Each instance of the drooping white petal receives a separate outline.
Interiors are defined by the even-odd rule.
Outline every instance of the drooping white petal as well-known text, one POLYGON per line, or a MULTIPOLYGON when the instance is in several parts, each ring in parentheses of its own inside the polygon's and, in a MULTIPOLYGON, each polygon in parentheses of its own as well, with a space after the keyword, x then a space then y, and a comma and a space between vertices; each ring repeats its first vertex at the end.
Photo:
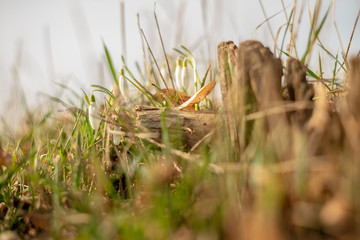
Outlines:
POLYGON ((98 130, 100 122, 100 115, 99 110, 96 104, 95 99, 92 95, 91 99, 88 113, 89 115, 89 119, 91 127, 96 131, 98 130))
POLYGON ((162 64, 161 69, 160 70, 161 74, 165 80, 166 81, 168 81, 169 77, 169 75, 165 64, 162 64))
POLYGON ((128 82, 124 75, 124 73, 123 69, 120 70, 119 83, 119 89, 122 96, 125 100, 128 100, 130 97, 128 82))
POLYGON ((184 60, 181 74, 181 79, 182 87, 187 90, 189 87, 190 77, 189 72, 187 68, 187 60, 184 60))
POLYGON ((177 58, 176 62, 175 75, 175 79, 176 85, 178 90, 181 90, 182 88, 182 83, 181 79, 182 81, 181 74, 182 72, 181 67, 182 69, 181 65, 180 58, 177 58))

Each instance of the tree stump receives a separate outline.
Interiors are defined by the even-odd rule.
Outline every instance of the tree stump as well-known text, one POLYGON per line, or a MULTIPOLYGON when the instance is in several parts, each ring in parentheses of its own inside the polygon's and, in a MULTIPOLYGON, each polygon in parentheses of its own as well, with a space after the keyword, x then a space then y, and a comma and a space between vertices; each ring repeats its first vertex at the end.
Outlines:
MULTIPOLYGON (((260 111, 266 113, 273 108, 285 106, 285 100, 282 96, 281 89, 281 80, 283 73, 281 60, 275 57, 271 51, 261 43, 253 40, 241 42, 237 47, 232 41, 220 42, 217 49, 220 74, 221 93, 223 102, 223 112, 219 113, 225 118, 227 133, 236 146, 244 145, 249 140, 253 126, 253 121, 246 120, 246 116, 252 113, 260 111)), ((214 112, 190 111, 182 111, 178 109, 163 109, 141 106, 137 106, 134 111, 136 118, 136 127, 140 130, 157 134, 160 141, 163 127, 161 120, 163 115, 165 119, 165 126, 173 136, 180 136, 185 144, 191 147, 195 144, 212 130, 214 126, 214 119, 218 113, 214 112)), ((306 81, 306 69, 297 59, 289 58, 285 75, 289 93, 290 101, 307 101, 313 98, 313 91, 306 81)), ((286 110, 273 114, 265 114, 265 121, 269 130, 276 129, 280 126, 284 128, 289 124, 286 110)), ((303 124, 308 117, 308 111, 293 111, 297 114, 295 119, 303 124)))
MULTIPOLYGON (((274 57, 271 51, 261 43, 253 40, 249 40, 240 43, 238 47, 232 42, 221 42, 218 46, 218 58, 220 73, 220 78, 222 97, 226 118, 227 127, 229 134, 232 139, 238 146, 245 145, 240 142, 248 142, 253 127, 251 121, 244 122, 245 116, 253 112, 266 110, 277 105, 283 101, 281 94, 281 87, 282 67, 280 59, 274 57)), ((277 115, 267 117, 266 121, 272 127, 286 120, 284 116, 277 115), (278 121, 280 117, 283 121, 278 121)))

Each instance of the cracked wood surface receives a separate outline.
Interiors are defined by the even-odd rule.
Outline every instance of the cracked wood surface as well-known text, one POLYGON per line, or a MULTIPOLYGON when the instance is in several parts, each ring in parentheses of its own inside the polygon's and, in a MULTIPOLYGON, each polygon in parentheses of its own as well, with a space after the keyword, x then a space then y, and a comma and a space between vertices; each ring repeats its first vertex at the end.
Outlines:
POLYGON ((211 111, 188 111, 184 110, 182 111, 174 109, 158 108, 142 106, 137 106, 134 110, 136 117, 136 126, 140 131, 152 133, 156 133, 158 136, 158 140, 161 140, 162 126, 161 118, 164 116, 164 120, 165 126, 169 133, 170 140, 174 138, 180 137, 185 145, 190 146, 194 145, 206 135, 213 130, 214 126, 215 113, 211 111))

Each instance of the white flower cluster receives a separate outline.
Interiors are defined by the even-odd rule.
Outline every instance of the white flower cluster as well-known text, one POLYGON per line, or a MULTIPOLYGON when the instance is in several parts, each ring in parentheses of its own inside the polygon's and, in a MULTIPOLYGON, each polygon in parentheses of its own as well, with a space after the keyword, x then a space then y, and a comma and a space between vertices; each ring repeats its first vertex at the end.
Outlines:
POLYGON ((179 58, 177 58, 175 72, 175 80, 178 90, 188 89, 189 85, 189 79, 190 77, 189 72, 187 67, 187 63, 188 59, 184 59, 182 65, 181 63, 181 59, 179 58))

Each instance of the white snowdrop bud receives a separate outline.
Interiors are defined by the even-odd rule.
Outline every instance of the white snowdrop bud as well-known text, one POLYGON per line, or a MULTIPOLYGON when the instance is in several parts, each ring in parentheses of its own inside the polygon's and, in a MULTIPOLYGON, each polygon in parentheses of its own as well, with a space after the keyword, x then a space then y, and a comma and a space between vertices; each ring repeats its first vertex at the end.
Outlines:
POLYGON ((124 71, 122 67, 120 71, 119 82, 119 86, 120 92, 122 96, 125 100, 128 100, 130 98, 128 82, 124 75, 124 71))
POLYGON ((114 129, 113 137, 113 141, 114 145, 119 145, 121 141, 123 135, 120 134, 121 128, 117 126, 115 126, 114 129))
POLYGON ((166 81, 168 81, 169 77, 169 75, 165 64, 162 64, 161 69, 160 70, 161 74, 165 80, 166 81))
POLYGON ((88 113, 89 115, 89 119, 91 127, 96 131, 99 127, 100 121, 100 115, 98 107, 97 107, 94 95, 92 93, 90 100, 90 104, 88 113))
POLYGON ((181 76, 182 87, 185 89, 188 89, 189 85, 189 79, 190 77, 189 72, 187 68, 187 61, 186 58, 183 62, 183 64, 181 76))
POLYGON ((181 67, 182 69, 181 64, 181 62, 179 56, 176 61, 175 76, 175 80, 178 90, 181 90, 183 86, 182 81, 181 74, 182 72, 181 67))

